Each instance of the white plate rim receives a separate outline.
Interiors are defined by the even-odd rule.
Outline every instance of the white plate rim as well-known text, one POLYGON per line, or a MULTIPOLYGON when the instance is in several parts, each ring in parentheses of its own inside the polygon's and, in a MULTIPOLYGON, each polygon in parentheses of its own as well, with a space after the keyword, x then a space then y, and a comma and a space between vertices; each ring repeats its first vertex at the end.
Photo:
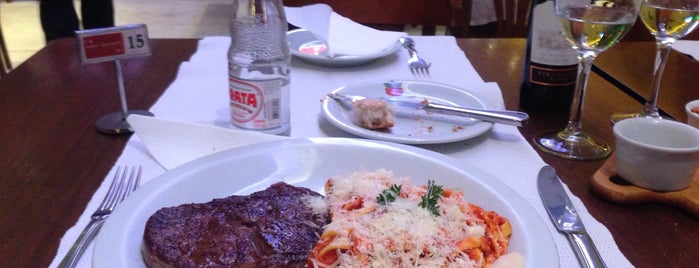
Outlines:
MULTIPOLYGON (((225 165, 227 168, 234 161, 267 154, 277 157, 283 154, 281 148, 304 150, 321 152, 328 149, 365 150, 398 156, 402 159, 423 162, 427 165, 434 165, 445 172, 456 173, 463 177, 456 179, 453 183, 488 189, 496 200, 493 202, 508 207, 507 211, 497 211, 511 220, 515 232, 512 239, 527 252, 520 252, 526 257, 526 267, 557 267, 559 263, 559 255, 554 241, 543 220, 524 198, 499 180, 473 166, 458 161, 454 158, 421 148, 393 143, 345 138, 310 138, 275 141, 251 145, 220 152, 188 163, 164 173, 144 185, 121 204, 105 223, 95 242, 93 257, 93 267, 144 267, 140 252, 144 224, 148 217, 163 204, 147 203, 168 194, 166 190, 176 186, 185 187, 187 183, 192 183, 192 178, 187 176, 200 175, 225 165), (127 236, 129 231, 142 235, 135 237, 127 236), (128 249, 129 243, 139 245, 134 248, 128 249), (128 226, 139 225, 140 229, 128 226), (146 210, 150 205, 152 212, 146 210)), ((252 184, 261 189, 276 181, 264 181, 252 184)), ((231 191, 240 191, 244 189, 255 191, 247 182, 247 187, 239 188, 231 187, 231 191)), ((187 188, 188 193, 177 193, 181 195, 197 194, 197 190, 187 188)), ((489 194, 477 191, 466 196, 489 194)), ((481 204, 475 203, 487 209, 490 204, 481 204)), ((212 199, 219 196, 209 196, 203 199, 212 199)), ((287 182, 304 186, 302 181, 297 183, 287 182)), ((181 200, 173 202, 181 205, 181 200)), ((348 170, 357 169, 349 166, 348 170)), ((343 165, 347 163, 337 163, 343 165)))
MULTIPOLYGON (((403 46, 401 44, 397 39, 396 42, 389 46, 378 52, 364 55, 349 56, 343 57, 328 57, 321 55, 313 55, 299 52, 296 48, 299 45, 289 43, 290 52, 293 56, 297 57, 304 61, 322 66, 339 67, 346 67, 364 64, 395 53, 403 46)), ((287 32, 287 35, 295 34, 300 32, 307 31, 306 29, 299 28, 287 32)))
MULTIPOLYGON (((437 136, 439 135, 400 136, 389 133, 362 128, 353 123, 346 115, 335 111, 344 111, 336 101, 329 98, 324 98, 321 103, 321 112, 326 120, 336 127, 344 131, 357 136, 371 139, 416 145, 449 143, 466 140, 477 137, 491 130, 494 124, 490 122, 480 121, 472 125, 464 126, 464 129, 450 133, 450 135, 437 136)), ((338 93, 355 94, 356 89, 391 81, 404 83, 406 88, 412 84, 427 85, 437 87, 441 90, 433 93, 425 94, 427 97, 438 98, 448 92, 452 94, 457 94, 464 98, 448 104, 480 109, 486 108, 485 103, 478 97, 464 89, 441 83, 425 81, 411 80, 395 80, 387 79, 385 80, 363 82, 346 86, 334 90, 330 93, 338 93), (468 100, 471 106, 464 104, 468 100), (478 106, 472 106, 474 104, 478 106)), ((364 97, 391 97, 378 92, 374 95, 367 95, 364 97)))

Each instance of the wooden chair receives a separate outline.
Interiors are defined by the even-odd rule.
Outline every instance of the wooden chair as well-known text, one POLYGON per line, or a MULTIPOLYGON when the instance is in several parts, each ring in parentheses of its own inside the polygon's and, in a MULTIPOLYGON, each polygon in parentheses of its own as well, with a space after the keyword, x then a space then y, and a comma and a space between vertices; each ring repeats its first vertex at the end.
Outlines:
POLYGON ((530 7, 532 0, 494 0, 496 12, 497 24, 498 25, 496 35, 498 37, 527 37, 528 33, 528 27, 530 7))
POLYGON ((489 0, 493 2, 493 6, 495 10, 495 21, 484 25, 469 26, 465 35, 457 36, 460 37, 485 38, 501 38, 526 37, 528 34, 529 11, 532 0, 489 0))
POLYGON ((4 36, 3 34, 1 24, 0 26, 0 78, 1 78, 8 74, 11 69, 12 69, 12 65, 10 60, 9 55, 6 44, 4 40, 4 36))
POLYGON ((284 0, 284 6, 300 6, 319 3, 324 3, 332 7, 334 11, 359 23, 379 29, 390 30, 403 30, 406 25, 422 25, 422 35, 436 35, 436 26, 446 26, 448 34, 463 35, 468 31, 468 24, 470 20, 471 0, 345 0, 284 0))

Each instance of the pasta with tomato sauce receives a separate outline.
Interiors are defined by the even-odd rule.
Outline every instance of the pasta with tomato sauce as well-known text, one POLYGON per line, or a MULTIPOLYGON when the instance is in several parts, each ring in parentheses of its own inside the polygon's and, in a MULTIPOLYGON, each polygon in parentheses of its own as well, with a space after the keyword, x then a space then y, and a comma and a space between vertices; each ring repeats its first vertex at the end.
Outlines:
MULTIPOLYGON (((325 186, 326 195, 331 216, 331 221, 325 228, 318 242, 310 254, 307 267, 487 267, 494 263, 502 256, 508 255, 508 247, 512 229, 509 221, 495 212, 485 210, 478 206, 465 201, 462 192, 440 187, 440 195, 433 211, 421 205, 431 186, 415 186, 406 178, 394 178, 392 172, 385 170, 379 170, 371 172, 356 172, 347 176, 329 179, 325 186)), ((523 258, 520 254, 514 261, 519 267, 524 267, 523 258)))

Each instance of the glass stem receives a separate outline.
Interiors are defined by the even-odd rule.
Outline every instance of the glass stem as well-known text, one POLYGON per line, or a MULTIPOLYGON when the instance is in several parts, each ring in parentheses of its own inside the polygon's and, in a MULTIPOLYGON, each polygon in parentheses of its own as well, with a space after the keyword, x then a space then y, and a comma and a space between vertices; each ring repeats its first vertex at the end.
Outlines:
POLYGON ((660 116, 658 110, 657 102, 659 93, 660 85, 669 53, 674 40, 670 41, 666 41, 658 40, 656 43, 657 48, 652 80, 653 91, 646 102, 642 115, 643 116, 659 118, 660 116))
POLYGON ((578 67, 575 91, 574 92, 574 97, 571 106, 569 120, 566 128, 563 130, 562 135, 569 140, 577 140, 582 139, 583 134, 581 118, 588 79, 596 54, 588 52, 581 52, 578 56, 580 60, 578 67))

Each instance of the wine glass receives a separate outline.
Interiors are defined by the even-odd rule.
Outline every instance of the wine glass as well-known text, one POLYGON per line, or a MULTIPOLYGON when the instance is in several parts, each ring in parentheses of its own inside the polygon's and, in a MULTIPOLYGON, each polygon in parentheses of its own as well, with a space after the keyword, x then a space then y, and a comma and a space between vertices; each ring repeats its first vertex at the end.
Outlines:
POLYGON ((555 11, 561 22, 563 32, 571 45, 577 52, 579 61, 576 84, 568 123, 564 130, 558 132, 546 133, 538 135, 534 138, 534 142, 538 148, 545 152, 564 158, 583 160, 599 159, 607 157, 611 152, 611 148, 604 141, 586 134, 582 128, 581 117, 588 77, 594 60, 598 54, 617 43, 630 29, 635 21, 641 5, 641 0, 554 0, 555 11))
POLYGON ((699 0, 643 0, 639 16, 646 27, 656 39, 656 54, 652 80, 653 91, 647 100, 642 111, 638 113, 615 113, 610 120, 614 123, 627 118, 636 117, 647 117, 660 118, 657 103, 661 80, 670 50, 674 42, 692 32, 699 24, 699 0))

